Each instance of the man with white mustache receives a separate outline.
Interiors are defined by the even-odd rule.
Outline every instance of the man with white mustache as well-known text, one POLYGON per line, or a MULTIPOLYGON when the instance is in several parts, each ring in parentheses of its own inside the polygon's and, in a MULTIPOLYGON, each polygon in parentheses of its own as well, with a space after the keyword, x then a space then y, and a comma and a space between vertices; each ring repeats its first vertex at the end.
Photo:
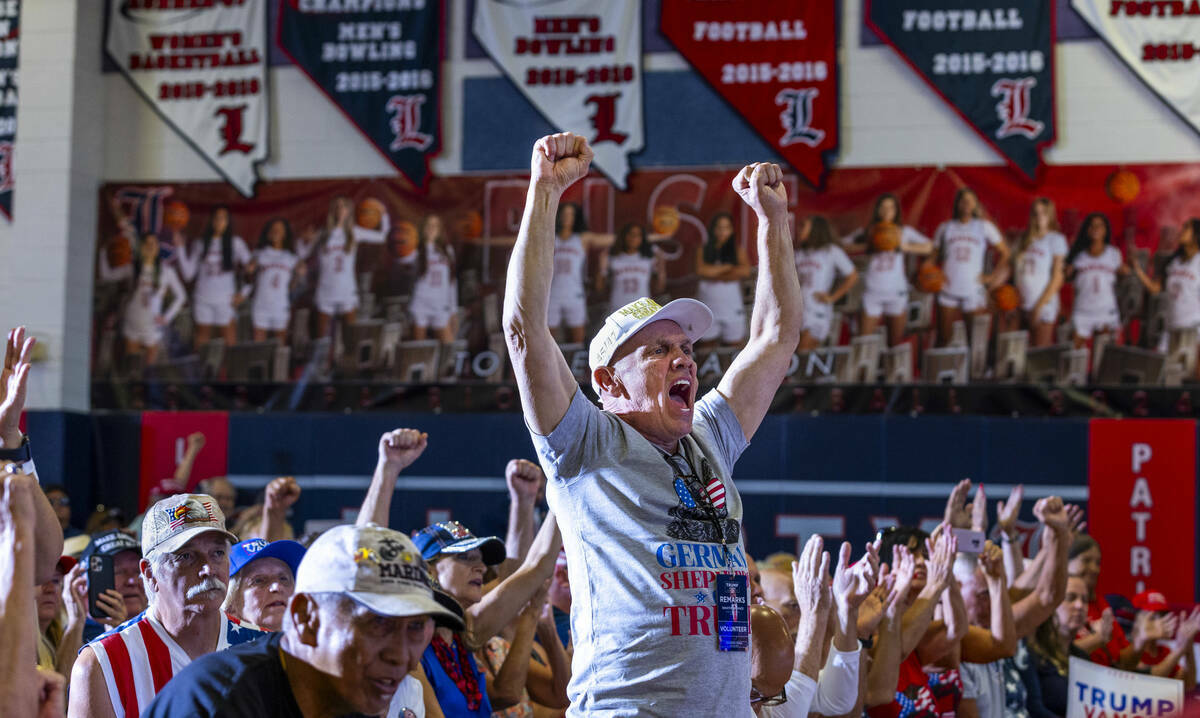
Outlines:
POLYGON ((142 557, 140 568, 149 606, 143 613, 84 646, 72 672, 68 715, 74 718, 125 718, 139 715, 168 681, 196 658, 264 635, 258 628, 229 618, 221 609, 229 579, 229 549, 235 537, 226 530, 223 512, 212 497, 201 494, 180 494, 159 501, 146 511, 142 529, 142 557))

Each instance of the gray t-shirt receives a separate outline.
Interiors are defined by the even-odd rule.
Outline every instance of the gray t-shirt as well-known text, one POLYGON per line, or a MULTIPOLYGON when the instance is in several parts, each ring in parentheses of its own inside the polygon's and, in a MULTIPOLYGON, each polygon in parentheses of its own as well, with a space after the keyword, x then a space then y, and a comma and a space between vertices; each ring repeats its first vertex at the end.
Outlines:
POLYGON ((741 426, 725 399, 714 390, 696 403, 691 436, 679 444, 692 450, 691 463, 700 475, 702 458, 723 484, 726 516, 718 512, 730 544, 722 551, 718 525, 703 511, 661 452, 625 422, 593 405, 577 390, 563 419, 548 437, 530 432, 548 480, 547 499, 556 514, 566 551, 572 595, 571 630, 575 644, 568 716, 659 716, 667 718, 689 715, 751 716, 748 653, 718 651, 713 590, 717 572, 748 573, 740 531, 743 504, 729 477, 733 465, 747 445, 741 426))

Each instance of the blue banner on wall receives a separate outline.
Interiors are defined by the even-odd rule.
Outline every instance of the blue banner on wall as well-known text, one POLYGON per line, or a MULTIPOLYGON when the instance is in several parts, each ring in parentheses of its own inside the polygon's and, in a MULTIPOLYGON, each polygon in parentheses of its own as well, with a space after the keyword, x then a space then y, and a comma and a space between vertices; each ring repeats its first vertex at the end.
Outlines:
POLYGON ((867 25, 888 44, 1005 159, 1028 180, 1035 180, 1041 164, 1041 150, 1055 140, 1054 51, 1055 0, 1014 0, 1002 8, 946 8, 943 0, 865 0, 867 25))
POLYGON ((395 10, 358 10, 364 4, 312 2, 305 0, 280 0, 278 43, 281 49, 331 100, 364 135, 408 180, 424 191, 429 178, 429 160, 441 150, 440 111, 441 3, 421 0, 395 4, 395 10))

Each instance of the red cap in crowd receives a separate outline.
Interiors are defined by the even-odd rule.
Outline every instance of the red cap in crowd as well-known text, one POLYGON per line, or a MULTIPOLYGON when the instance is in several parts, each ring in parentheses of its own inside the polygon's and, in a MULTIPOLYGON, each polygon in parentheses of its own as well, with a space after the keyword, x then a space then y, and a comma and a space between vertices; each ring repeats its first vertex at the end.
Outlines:
POLYGON ((1146 590, 1136 595, 1132 600, 1133 606, 1139 610, 1156 612, 1168 610, 1169 606, 1163 593, 1153 590, 1146 590))

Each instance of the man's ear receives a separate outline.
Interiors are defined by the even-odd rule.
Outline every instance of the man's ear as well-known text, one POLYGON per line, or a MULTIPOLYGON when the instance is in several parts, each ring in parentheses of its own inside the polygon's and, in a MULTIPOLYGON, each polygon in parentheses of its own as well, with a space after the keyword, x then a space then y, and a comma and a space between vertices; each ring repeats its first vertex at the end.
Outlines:
POLYGON ((139 562, 139 571, 142 577, 148 580, 148 585, 144 586, 144 589, 148 591, 152 587, 156 587, 156 582, 151 569, 151 562, 143 557, 139 562))
POLYGON ((292 596, 287 609, 288 618, 295 627, 295 633, 300 643, 310 647, 316 647, 320 623, 319 606, 309 595, 301 593, 292 596))
POLYGON ((610 366, 597 367, 593 372, 593 379, 599 389, 599 394, 602 395, 606 393, 612 396, 622 396, 624 391, 623 386, 616 377, 614 368, 610 366))

